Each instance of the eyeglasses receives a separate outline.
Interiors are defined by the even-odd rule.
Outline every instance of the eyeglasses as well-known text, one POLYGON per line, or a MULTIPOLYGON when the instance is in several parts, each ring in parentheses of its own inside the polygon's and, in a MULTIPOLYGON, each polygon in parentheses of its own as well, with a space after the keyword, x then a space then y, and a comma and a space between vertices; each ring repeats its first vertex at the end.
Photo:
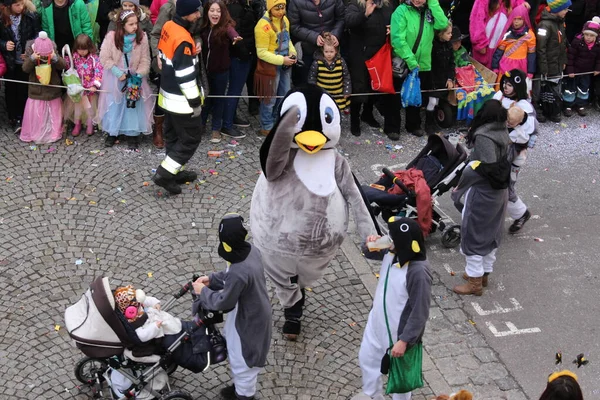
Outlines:
POLYGON ((277 5, 273 7, 276 10, 281 10, 285 9, 285 4, 277 4, 277 5))

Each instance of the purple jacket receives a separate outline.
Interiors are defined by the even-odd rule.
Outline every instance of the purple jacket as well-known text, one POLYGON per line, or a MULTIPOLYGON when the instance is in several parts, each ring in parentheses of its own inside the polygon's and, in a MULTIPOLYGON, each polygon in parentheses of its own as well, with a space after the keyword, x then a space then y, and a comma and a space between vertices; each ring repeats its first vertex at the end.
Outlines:
POLYGON ((583 39, 583 35, 579 34, 573 40, 570 47, 568 49, 568 60, 566 70, 567 74, 579 73, 595 71, 600 71, 600 44, 597 40, 590 50, 583 39))

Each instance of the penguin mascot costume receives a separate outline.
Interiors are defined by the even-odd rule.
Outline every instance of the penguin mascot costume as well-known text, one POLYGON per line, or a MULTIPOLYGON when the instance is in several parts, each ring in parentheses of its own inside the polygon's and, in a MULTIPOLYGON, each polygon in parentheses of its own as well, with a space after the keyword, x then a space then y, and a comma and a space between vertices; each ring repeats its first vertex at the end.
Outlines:
POLYGON ((374 224, 347 162, 335 148, 341 136, 341 118, 339 110, 333 98, 317 86, 311 85, 288 93, 282 103, 279 120, 266 138, 260 150, 260 160, 263 173, 258 179, 253 194, 250 213, 250 224, 254 244, 261 252, 266 273, 276 287, 276 293, 284 309, 285 322, 282 333, 290 340, 296 340, 301 330, 300 320, 302 316, 305 297, 304 288, 313 284, 320 278, 342 244, 348 227, 349 217, 348 206, 352 206, 359 236, 363 238, 376 233, 374 224))
MULTIPOLYGON (((353 397, 352 400, 385 400, 381 370, 386 352, 390 345, 390 340, 394 344, 391 350, 391 357, 404 355, 406 349, 421 342, 427 320, 429 316, 432 278, 426 256, 423 233, 415 219, 392 217, 388 220, 389 234, 393 242, 393 247, 383 258, 377 287, 359 351, 359 364, 362 374, 362 393, 353 397)), ((392 400, 411 400, 411 392, 392 394, 392 400)))
POLYGON ((229 263, 226 270, 214 273, 209 276, 200 277, 194 284, 194 290, 198 296, 193 306, 193 313, 197 314, 199 305, 208 310, 229 311, 224 327, 233 384, 221 389, 221 397, 225 399, 252 400, 255 395, 258 375, 266 363, 271 341, 272 312, 260 252, 246 240, 247 233, 240 215, 232 213, 224 216, 219 227, 219 241, 218 254, 229 263))

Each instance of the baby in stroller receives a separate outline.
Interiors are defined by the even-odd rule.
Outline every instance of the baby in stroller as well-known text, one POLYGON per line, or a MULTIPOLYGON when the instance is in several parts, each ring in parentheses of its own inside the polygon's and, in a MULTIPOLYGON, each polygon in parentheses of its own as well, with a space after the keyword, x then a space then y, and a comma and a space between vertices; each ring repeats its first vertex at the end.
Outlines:
POLYGON ((224 361, 226 357, 225 342, 214 324, 223 321, 222 315, 200 309, 192 321, 182 321, 165 312, 175 301, 190 290, 191 282, 185 285, 162 308, 158 299, 145 295, 143 291, 135 289, 131 286, 120 287, 115 292, 111 291, 108 278, 101 277, 94 280, 87 291, 77 303, 67 308, 65 315, 65 324, 69 334, 79 348, 86 356, 78 362, 75 371, 76 379, 93 387, 94 394, 103 398, 103 382, 107 382, 113 399, 129 398, 144 399, 158 398, 188 400, 194 397, 181 390, 171 390, 168 377, 179 365, 195 373, 203 371, 211 365, 224 361))

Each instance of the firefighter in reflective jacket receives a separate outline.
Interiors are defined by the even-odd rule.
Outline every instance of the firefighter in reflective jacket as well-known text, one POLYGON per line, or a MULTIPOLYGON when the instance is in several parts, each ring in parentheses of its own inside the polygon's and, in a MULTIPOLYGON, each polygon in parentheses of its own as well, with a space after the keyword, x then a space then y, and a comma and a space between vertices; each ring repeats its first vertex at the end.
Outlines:
POLYGON ((201 5, 200 0, 176 0, 176 14, 173 19, 164 24, 158 46, 160 60, 162 65, 161 79, 158 104, 165 111, 164 132, 166 155, 153 178, 154 183, 162 187, 172 194, 181 194, 181 189, 179 185, 194 181, 198 177, 195 172, 183 170, 184 166, 194 154, 200 142, 203 129, 201 123, 200 114, 204 99, 204 90, 200 83, 199 67, 195 42, 188 29, 196 21, 201 17, 200 9, 201 5))

